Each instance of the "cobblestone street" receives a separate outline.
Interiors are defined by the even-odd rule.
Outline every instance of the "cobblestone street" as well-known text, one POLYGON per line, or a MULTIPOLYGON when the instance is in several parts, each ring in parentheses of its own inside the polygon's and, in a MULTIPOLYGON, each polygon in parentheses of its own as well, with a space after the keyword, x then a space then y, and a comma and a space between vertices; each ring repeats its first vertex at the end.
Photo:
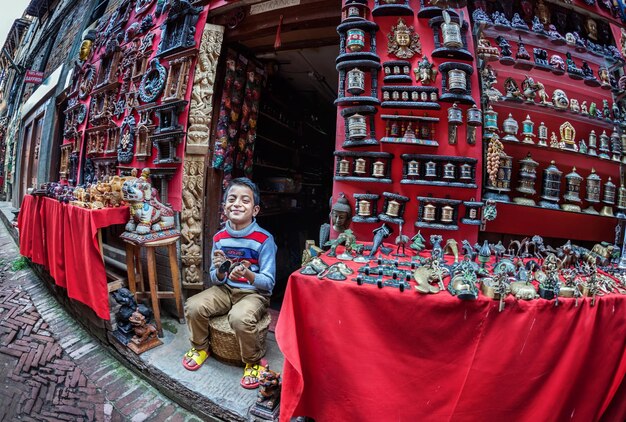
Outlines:
POLYGON ((28 266, 19 260, 19 254, 15 244, 4 226, 0 223, 0 374, 0 421, 22 420, 27 421, 199 421, 199 419, 169 400, 118 362, 80 327, 59 305, 28 266))

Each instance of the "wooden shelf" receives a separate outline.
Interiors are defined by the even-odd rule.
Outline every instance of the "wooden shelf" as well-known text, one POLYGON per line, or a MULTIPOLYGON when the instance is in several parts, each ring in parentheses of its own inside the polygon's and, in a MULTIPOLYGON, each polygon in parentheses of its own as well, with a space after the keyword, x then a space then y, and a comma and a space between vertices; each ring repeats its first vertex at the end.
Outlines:
POLYGON ((295 170, 285 167, 281 167, 269 164, 255 162, 254 165, 260 167, 276 170, 286 172, 294 172, 295 170))
MULTIPOLYGON (((522 110, 534 116, 545 116, 544 120, 548 121, 556 115, 563 115, 563 121, 568 120, 571 122, 577 122, 586 125, 599 127, 611 131, 608 133, 609 137, 614 127, 618 127, 621 125, 611 122, 609 122, 604 119, 593 118, 583 114, 574 112, 567 110, 560 110, 553 107, 539 105, 535 102, 531 103, 523 101, 523 102, 508 100, 503 100, 490 103, 496 111, 500 108, 510 110, 522 110)), ((538 119, 534 119, 537 128, 538 119)), ((508 116, 504 116, 501 120, 504 121, 508 116)), ((599 139, 601 133, 596 133, 599 139)), ((520 127, 523 125, 519 121, 520 127)))
POLYGON ((305 121, 304 120, 304 124, 316 132, 320 135, 325 136, 330 136, 320 128, 316 126, 309 122, 305 121))
POLYGON ((618 222, 617 218, 597 215, 544 208, 536 206, 528 206, 505 202, 497 202, 497 216, 495 220, 487 223, 484 231, 522 236, 531 236, 539 233, 544 237, 586 241, 605 241, 612 242, 615 235, 614 229, 618 222))
POLYGON ((267 136, 257 134, 257 138, 258 138, 262 140, 271 144, 287 150, 292 152, 296 152, 296 148, 286 145, 280 142, 267 137, 267 136))
POLYGON ((274 117, 260 110, 259 115, 271 121, 296 135, 300 135, 300 131, 296 128, 294 128, 281 121, 274 117))
MULTIPOLYGON (((614 170, 618 170, 621 163, 610 159, 605 159, 590 155, 574 151, 547 147, 541 147, 536 144, 528 144, 520 142, 513 142, 502 139, 506 154, 510 155, 511 148, 525 157, 529 149, 534 159, 536 155, 548 155, 557 162, 557 166, 569 162, 579 168, 584 168, 572 161, 571 159, 580 161, 573 157, 587 161, 593 167, 597 169, 607 166, 614 170), (533 151, 542 151, 537 154, 533 151), (525 150, 520 152, 519 150, 525 150)), ((514 158, 524 158, 517 153, 513 154, 514 158)), ((537 142, 536 137, 534 142, 537 142)))
POLYGON ((590 64, 594 64, 598 66, 609 66, 617 61, 613 59, 602 55, 593 54, 588 51, 584 52, 578 51, 574 48, 566 44, 561 45, 553 43, 551 37, 543 37, 529 30, 513 28, 506 30, 498 30, 493 25, 485 24, 481 24, 485 37, 494 38, 501 36, 510 42, 518 44, 520 35, 530 54, 532 51, 532 47, 536 47, 560 53, 565 61, 567 51, 571 53, 572 58, 576 61, 576 65, 580 68, 583 60, 590 64))

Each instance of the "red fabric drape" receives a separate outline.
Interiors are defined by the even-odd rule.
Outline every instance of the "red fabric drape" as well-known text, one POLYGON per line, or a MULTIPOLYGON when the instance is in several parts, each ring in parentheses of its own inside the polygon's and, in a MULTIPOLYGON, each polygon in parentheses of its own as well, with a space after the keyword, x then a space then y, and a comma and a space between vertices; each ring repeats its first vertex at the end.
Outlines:
POLYGON ((285 357, 280 419, 288 420, 293 416, 304 415, 312 417, 318 422, 344 420, 374 421, 379 420, 408 421, 501 421, 556 420, 591 421, 600 419, 608 408, 612 420, 624 420, 626 413, 618 398, 623 397, 626 356, 626 297, 614 294, 598 298, 594 307, 586 297, 576 308, 574 299, 561 299, 558 307, 548 300, 518 301, 509 295, 504 312, 498 312, 498 302, 481 295, 476 301, 461 301, 444 291, 436 295, 421 295, 412 290, 403 292, 391 287, 379 289, 374 285, 359 286, 353 281, 338 282, 294 273, 289 280, 276 332, 277 341, 285 357))
POLYGON ((35 197, 27 195, 23 202, 18 219, 18 224, 20 231, 20 253, 37 263, 45 266, 58 285, 66 288, 68 296, 88 305, 101 319, 110 320, 106 274, 99 248, 97 236, 98 229, 117 224, 122 224, 128 221, 129 215, 128 207, 112 208, 97 210, 90 210, 59 203, 58 201, 44 197, 35 197))

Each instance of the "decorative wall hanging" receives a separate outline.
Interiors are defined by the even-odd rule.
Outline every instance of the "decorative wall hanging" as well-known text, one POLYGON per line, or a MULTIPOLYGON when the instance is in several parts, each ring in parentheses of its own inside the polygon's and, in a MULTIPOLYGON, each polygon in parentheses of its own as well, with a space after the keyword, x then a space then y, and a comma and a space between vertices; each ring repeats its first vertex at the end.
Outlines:
POLYGON ((241 121, 241 127, 239 133, 239 138, 237 144, 235 167, 243 172, 246 177, 252 177, 254 153, 260 96, 264 77, 264 71, 250 62, 248 68, 242 108, 241 121))
POLYGON ((382 107, 391 108, 403 108, 439 110, 441 107, 439 103, 438 90, 436 87, 396 86, 383 86, 382 89, 383 98, 382 107))
POLYGON ((580 204, 581 200, 579 195, 580 191, 580 186, 583 179, 576 171, 576 167, 573 167, 572 171, 565 176, 566 182, 565 193, 563 198, 567 203, 561 205, 561 209, 572 212, 581 212, 580 204))
POLYGON ((544 208, 559 209, 560 190, 562 173, 555 165, 555 161, 552 160, 549 167, 545 168, 543 172, 542 201, 539 202, 539 206, 544 208))
POLYGON ((345 108, 341 111, 341 115, 344 119, 345 136, 345 140, 342 147, 347 148, 368 145, 378 145, 378 140, 376 139, 375 126, 375 115, 377 108, 373 106, 365 106, 360 106, 345 108))
POLYGON ((74 142, 64 144, 59 148, 61 149, 60 166, 59 177, 61 181, 67 181, 69 175, 70 165, 70 156, 74 147, 74 142))
POLYGON ((136 123, 134 115, 129 115, 125 117, 119 130, 120 134, 119 143, 117 149, 117 155, 119 163, 127 164, 133 161, 133 152, 135 137, 136 123))
POLYGON ((403 168, 401 184, 409 184, 426 185, 443 186, 467 188, 476 188, 475 172, 476 168, 477 160, 473 158, 465 157, 436 155, 416 154, 402 154, 403 168))
POLYGON ((404 220, 403 216, 405 211, 406 204, 409 200, 409 198, 405 196, 387 192, 383 192, 384 203, 382 212, 378 216, 379 220, 390 223, 399 224, 404 224, 404 220))
POLYGON ((473 67, 467 64, 454 62, 446 62, 439 65, 439 70, 442 74, 442 93, 440 97, 440 101, 451 102, 457 101, 464 104, 476 104, 471 94, 471 84, 469 76, 473 73, 473 67))
POLYGON ((151 109, 138 109, 139 115, 139 121, 135 133, 135 142, 136 146, 135 157, 141 161, 145 160, 152 154, 152 146, 150 138, 155 126, 150 118, 151 109))
POLYGON ((184 137, 184 133, 182 132, 168 132, 161 134, 153 134, 150 139, 157 151, 157 156, 152 163, 156 164, 163 164, 176 163, 180 162, 180 158, 176 154, 177 147, 184 137))
MULTIPOLYGON (((372 16, 413 16, 413 10, 409 4, 409 0, 374 0, 374 8, 372 12, 372 16)), ((347 0, 346 5, 351 4, 347 0)))
MULTIPOLYGON (((411 64, 409 61, 399 60, 389 61, 383 63, 382 68, 383 66, 384 77, 383 81, 387 83, 395 83, 412 82, 411 73, 411 64)), ((416 81, 418 78, 417 71, 416 73, 416 81)))
POLYGON ((465 206, 465 216, 461 220, 462 223, 468 225, 482 225, 481 216, 481 210, 485 203, 481 201, 476 201, 472 199, 471 201, 463 201, 463 205, 465 206))
POLYGON ((96 88, 99 89, 111 84, 117 83, 118 68, 122 58, 122 52, 118 42, 116 39, 112 38, 107 43, 105 51, 100 60, 100 65, 96 81, 96 88))
POLYGON ((528 196, 534 196, 536 192, 535 188, 536 177, 536 169, 539 163, 532 159, 531 155, 529 152, 526 158, 519 160, 518 186, 515 190, 525 195, 524 197, 515 197, 512 202, 522 205, 535 206, 535 201, 528 196))
POLYGON ((355 193, 353 196, 355 200, 355 214, 351 221, 355 223, 375 223, 379 221, 378 216, 377 204, 380 196, 376 194, 361 194, 355 193))
POLYGON ((201 7, 194 7, 189 0, 177 0, 169 3, 169 9, 167 17, 161 26, 161 37, 157 52, 156 57, 164 57, 180 50, 190 48, 195 46, 195 38, 196 26, 200 12, 204 9, 201 7))
POLYGON ((155 101, 163 91, 165 85, 167 73, 166 69, 160 64, 158 59, 155 58, 150 61, 150 65, 146 72, 142 77, 138 92, 140 97, 143 102, 148 103, 155 101))
POLYGON ((451 16, 449 12, 444 10, 441 17, 435 17, 429 20, 429 24, 433 31, 435 48, 432 52, 432 57, 464 60, 473 61, 473 55, 468 51, 467 46, 466 34, 468 29, 468 24, 458 16, 451 16))
POLYGON ((422 49, 419 35, 415 33, 415 30, 413 26, 407 26, 404 22, 402 18, 399 18, 397 25, 391 27, 391 31, 387 34, 388 44, 388 54, 398 57, 400 59, 409 59, 416 55, 422 55, 422 49))
POLYGON ((94 65, 88 62, 83 68, 82 74, 82 78, 80 84, 78 88, 78 95, 81 100, 85 100, 90 94, 95 84, 96 78, 96 69, 94 65))
POLYGON ((381 115, 382 120, 385 122, 385 135, 381 140, 382 143, 392 143, 409 144, 431 146, 438 146, 434 132, 435 123, 439 122, 439 118, 427 116, 399 115, 381 115))
POLYGON ((115 88, 111 89, 94 91, 91 96, 91 102, 89 110, 89 122, 92 126, 97 127, 108 125, 112 118, 115 107, 115 99, 118 93, 117 85, 108 85, 98 89, 105 89, 112 86, 115 88))
POLYGON ((152 54, 153 48, 152 44, 156 33, 148 33, 141 39, 141 43, 139 47, 138 53, 135 57, 135 61, 132 69, 132 73, 131 78, 138 86, 148 66, 149 58, 152 54))
POLYGON ((135 7, 135 11, 136 15, 138 15, 145 12, 146 11, 151 7, 155 0, 136 0, 135 7))
POLYGON ((337 151, 333 154, 337 157, 334 180, 339 181, 373 182, 378 183, 392 183, 391 176, 391 162, 394 154, 382 152, 351 152, 337 151), (345 174, 345 162, 348 161, 348 172, 345 174))
POLYGON ((85 131, 86 139, 86 152, 87 156, 91 156, 96 155, 103 154, 106 141, 106 129, 97 128, 95 129, 88 129, 85 131))
POLYGON ((105 154, 116 153, 119 145, 120 136, 120 132, 119 128, 113 125, 114 126, 108 127, 105 131, 105 137, 106 141, 105 154))
POLYGON ((103 181, 108 178, 115 176, 117 173, 117 161, 116 157, 97 157, 91 159, 93 163, 94 169, 94 178, 92 179, 92 183, 99 181, 103 181))
POLYGON ((441 230, 458 230, 458 208, 463 201, 444 198, 423 197, 419 196, 417 198, 419 204, 417 220, 414 226, 421 228, 429 228, 441 230))
POLYGON ((185 108, 187 101, 175 101, 177 102, 164 103, 157 105, 153 105, 149 110, 156 114, 158 123, 155 132, 157 134, 168 132, 182 131, 182 127, 179 122, 179 115, 185 108))

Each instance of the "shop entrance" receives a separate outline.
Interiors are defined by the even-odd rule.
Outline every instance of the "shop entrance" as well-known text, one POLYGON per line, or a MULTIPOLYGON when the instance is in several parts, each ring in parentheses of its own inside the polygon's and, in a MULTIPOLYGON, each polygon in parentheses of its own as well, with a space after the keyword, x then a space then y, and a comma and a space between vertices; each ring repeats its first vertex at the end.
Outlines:
MULTIPOLYGON (((336 118, 335 100, 337 96, 338 75, 334 64, 339 50, 339 37, 335 29, 340 22, 341 3, 334 0, 308 0, 295 7, 281 7, 274 9, 235 7, 209 17, 209 21, 226 27, 221 63, 216 80, 224 86, 220 95, 230 96, 225 103, 216 102, 214 125, 215 139, 227 139, 235 153, 228 164, 228 145, 223 153, 225 164, 219 167, 227 177, 250 176, 261 189, 261 211, 258 217, 259 225, 273 234, 278 247, 276 283, 270 305, 275 308, 280 306, 290 274, 300 267, 302 253, 307 239, 318 241, 320 225, 328 221, 332 191, 336 118), (233 132, 224 131, 224 104, 230 107, 227 119, 245 121, 245 113, 256 107, 256 126, 240 124, 236 127, 238 139, 234 142, 229 138, 233 132), (237 98, 227 92, 230 86, 237 88, 244 88, 240 94, 241 116, 231 114, 232 109, 238 110, 236 104, 237 98), (238 68, 244 69, 246 79, 257 78, 259 87, 255 93, 256 83, 250 90, 238 68), (254 148, 245 143, 254 138, 254 148), (254 130, 254 137, 247 136, 254 130)), ((216 177, 208 177, 207 209, 221 200, 221 184, 216 177)), ((210 239, 219 228, 218 215, 209 213, 205 239, 210 239)), ((207 272, 210 259, 210 242, 206 242, 204 252, 207 272)), ((212 154, 213 168, 215 163, 217 151, 212 154)), ((218 84, 215 92, 221 92, 218 84)))
POLYGON ((320 224, 328 221, 329 201, 332 192, 333 156, 335 133, 336 108, 333 104, 337 90, 337 74, 333 64, 338 50, 336 45, 257 55, 257 59, 264 63, 267 75, 266 85, 261 94, 259 110, 257 141, 255 152, 253 179, 261 189, 261 212, 258 218, 259 224, 273 234, 278 245, 276 286, 274 290, 274 302, 281 302, 289 274, 300 266, 302 252, 306 240, 319 238, 320 224))

